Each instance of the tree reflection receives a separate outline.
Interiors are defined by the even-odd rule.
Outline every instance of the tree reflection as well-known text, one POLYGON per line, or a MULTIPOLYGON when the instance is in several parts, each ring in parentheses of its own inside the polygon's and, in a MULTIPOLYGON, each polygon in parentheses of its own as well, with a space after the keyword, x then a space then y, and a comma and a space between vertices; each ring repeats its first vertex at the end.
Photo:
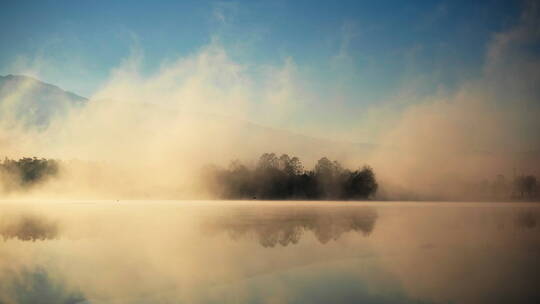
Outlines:
POLYGON ((517 227, 529 229, 536 227, 538 217, 538 213, 536 213, 532 210, 524 210, 517 214, 516 218, 515 219, 515 224, 517 227))
POLYGON ((11 218, 5 217, 0 220, 0 234, 4 240, 11 239, 17 239, 24 241, 49 240, 58 238, 59 233, 59 227, 57 222, 49 220, 49 219, 32 214, 25 214, 11 218))
POLYGON ((203 231, 209 234, 217 234, 224 231, 234 240, 245 238, 255 238, 264 247, 286 246, 298 243, 306 231, 311 231, 320 243, 325 244, 332 240, 337 240, 345 233, 353 231, 368 236, 373 230, 378 216, 376 210, 370 207, 332 207, 308 208, 296 207, 292 208, 282 207, 246 207, 234 209, 230 214, 210 219, 203 223, 203 231))

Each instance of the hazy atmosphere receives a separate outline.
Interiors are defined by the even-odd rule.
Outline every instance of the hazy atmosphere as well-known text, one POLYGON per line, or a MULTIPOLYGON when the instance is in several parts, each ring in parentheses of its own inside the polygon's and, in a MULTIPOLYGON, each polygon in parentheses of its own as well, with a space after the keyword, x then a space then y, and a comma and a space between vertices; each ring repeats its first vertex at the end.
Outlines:
POLYGON ((0 118, 0 154, 7 158, 40 157, 61 160, 59 176, 31 190, 35 194, 49 196, 127 198, 184 198, 209 197, 206 185, 199 179, 201 167, 212 164, 226 167, 232 159, 253 165, 262 153, 290 154, 303 159, 305 167, 312 167, 319 158, 327 157, 353 169, 368 165, 376 171, 384 198, 467 198, 466 185, 495 180, 501 174, 509 182, 518 175, 539 175, 540 154, 539 53, 539 5, 533 1, 511 3, 432 3, 415 6, 398 3, 371 5, 343 2, 326 12, 327 4, 312 5, 221 2, 198 4, 186 2, 181 4, 164 3, 151 14, 141 19, 147 4, 125 7, 117 3, 101 15, 103 2, 84 9, 81 4, 41 3, 8 4, 2 13, 0 68, 0 118), (157 9, 170 11, 160 19, 157 9), (379 21, 392 14, 391 22, 379 21), (172 11, 178 11, 179 17, 173 19, 172 11), (285 19, 292 31, 286 30, 285 19))
POLYGON ((3 1, 0 11, 0 298, 0 303, 417 303, 534 303, 540 296, 533 288, 540 279, 532 270, 539 259, 540 143, 540 3, 536 1, 278 1, 3 1), (504 282, 516 282, 503 291, 504 282))

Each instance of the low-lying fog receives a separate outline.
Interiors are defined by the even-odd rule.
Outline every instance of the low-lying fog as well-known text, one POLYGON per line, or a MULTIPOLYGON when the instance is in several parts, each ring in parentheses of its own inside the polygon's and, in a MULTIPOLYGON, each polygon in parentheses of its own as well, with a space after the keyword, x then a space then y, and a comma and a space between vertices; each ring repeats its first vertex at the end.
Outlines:
POLYGON ((81 201, 14 201, 0 203, 0 303, 220 303, 227 302, 250 303, 481 303, 534 303, 540 300, 538 265, 540 260, 540 205, 522 203, 437 203, 249 202, 231 201, 225 202, 121 201, 117 202, 81 201))
MULTIPOLYGON (((354 170, 366 164, 372 166, 381 184, 380 199, 478 199, 467 190, 469 184, 504 176, 510 181, 514 175, 540 175, 540 155, 539 56, 530 50, 540 41, 539 31, 540 8, 532 1, 524 4, 522 13, 512 26, 492 34, 484 49, 483 64, 474 77, 463 78, 455 87, 445 87, 426 93, 412 85, 403 85, 394 96, 378 102, 344 104, 339 84, 329 85, 337 93, 327 94, 310 80, 309 68, 289 57, 276 64, 262 65, 238 60, 225 44, 215 39, 195 52, 166 60, 152 73, 143 73, 144 57, 141 50, 137 50, 112 70, 107 80, 86 100, 48 85, 46 92, 57 92, 39 102, 41 84, 34 80, 15 81, 12 75, 0 91, 0 156, 15 159, 35 156, 62 160, 63 170, 59 178, 28 193, 5 193, 0 185, 0 195, 32 196, 38 199, 56 197, 85 199, 94 198, 176 199, 209 197, 207 183, 196 183, 201 167, 210 164, 225 166, 235 158, 252 165, 262 153, 284 153, 301 158, 306 168, 312 168, 318 159, 326 157, 354 170)), ((361 101, 363 94, 346 98, 361 101)), ((0 173, 0 184, 9 183, 0 173)))

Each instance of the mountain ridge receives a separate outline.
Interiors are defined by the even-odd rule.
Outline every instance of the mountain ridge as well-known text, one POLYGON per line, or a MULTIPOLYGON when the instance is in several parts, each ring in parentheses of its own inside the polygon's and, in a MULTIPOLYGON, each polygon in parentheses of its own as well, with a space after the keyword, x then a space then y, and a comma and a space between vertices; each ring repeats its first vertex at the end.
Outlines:
MULTIPOLYGON (((17 118, 23 118, 32 109, 39 114, 37 119, 26 119, 29 124, 35 124, 39 126, 45 126, 53 116, 63 113, 68 106, 83 106, 90 99, 65 90, 60 87, 29 76, 9 74, 0 78, 0 110, 3 100, 14 92, 8 91, 23 91, 23 95, 17 97, 18 110, 19 114, 17 118), (64 102, 58 102, 59 98, 64 102)), ((347 149, 367 151, 374 149, 376 145, 364 143, 348 142, 315 137, 271 126, 262 125, 251 121, 204 113, 182 113, 183 117, 189 116, 195 119, 210 120, 229 126, 235 126, 239 131, 235 137, 237 142, 248 141, 263 137, 269 138, 269 142, 289 142, 299 150, 304 146, 310 148, 324 151, 329 150, 342 150, 347 149)), ((165 109, 160 110, 171 113, 165 109)), ((273 151, 277 152, 287 152, 285 151, 273 151)))
POLYGON ((5 80, 10 81, 10 80, 21 81, 33 81, 40 85, 41 85, 64 92, 75 99, 78 99, 82 101, 86 101, 89 99, 86 97, 84 97, 73 92, 66 90, 65 90, 58 86, 41 80, 34 77, 28 76, 26 75, 8 74, 4 76, 0 75, 0 82, 1 80, 5 80))
POLYGON ((47 83, 29 76, 9 74, 5 76, 0 76, 0 119, 7 121, 14 121, 21 122, 26 126, 45 127, 53 117, 66 113, 70 108, 82 106, 89 100, 72 92, 66 91, 55 85, 47 83))

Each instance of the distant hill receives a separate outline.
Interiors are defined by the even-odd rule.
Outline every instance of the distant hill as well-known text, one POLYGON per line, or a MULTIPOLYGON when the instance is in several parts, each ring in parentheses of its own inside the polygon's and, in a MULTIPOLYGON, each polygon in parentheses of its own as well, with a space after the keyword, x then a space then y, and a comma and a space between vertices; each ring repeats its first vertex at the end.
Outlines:
POLYGON ((27 125, 36 126, 43 126, 47 125, 52 117, 63 114, 69 108, 75 106, 75 107, 84 105, 87 99, 70 92, 65 91, 58 87, 27 76, 13 75, 0 76, 0 119, 7 119, 12 118, 23 122, 27 125))
MULTIPOLYGON (((190 127, 190 122, 194 125, 205 125, 208 129, 204 136, 209 136, 213 134, 210 130, 214 130, 216 134, 228 134, 224 140, 214 139, 215 147, 221 147, 216 153, 221 149, 239 151, 237 156, 242 159, 247 155, 257 157, 264 152, 287 153, 300 156, 308 162, 314 162, 323 156, 345 161, 356 159, 360 156, 364 156, 375 149, 375 145, 334 141, 297 134, 284 130, 259 125, 251 122, 227 118, 204 113, 180 112, 155 104, 142 104, 142 110, 150 116, 166 117, 171 116, 177 121, 186 123, 186 130, 190 127), (227 132, 222 130, 232 130, 227 132)), ((82 107, 87 103, 88 99, 62 89, 58 87, 27 76, 13 75, 0 76, 0 120, 4 120, 10 117, 31 127, 46 127, 53 117, 65 114, 68 109, 75 107, 82 107)))

